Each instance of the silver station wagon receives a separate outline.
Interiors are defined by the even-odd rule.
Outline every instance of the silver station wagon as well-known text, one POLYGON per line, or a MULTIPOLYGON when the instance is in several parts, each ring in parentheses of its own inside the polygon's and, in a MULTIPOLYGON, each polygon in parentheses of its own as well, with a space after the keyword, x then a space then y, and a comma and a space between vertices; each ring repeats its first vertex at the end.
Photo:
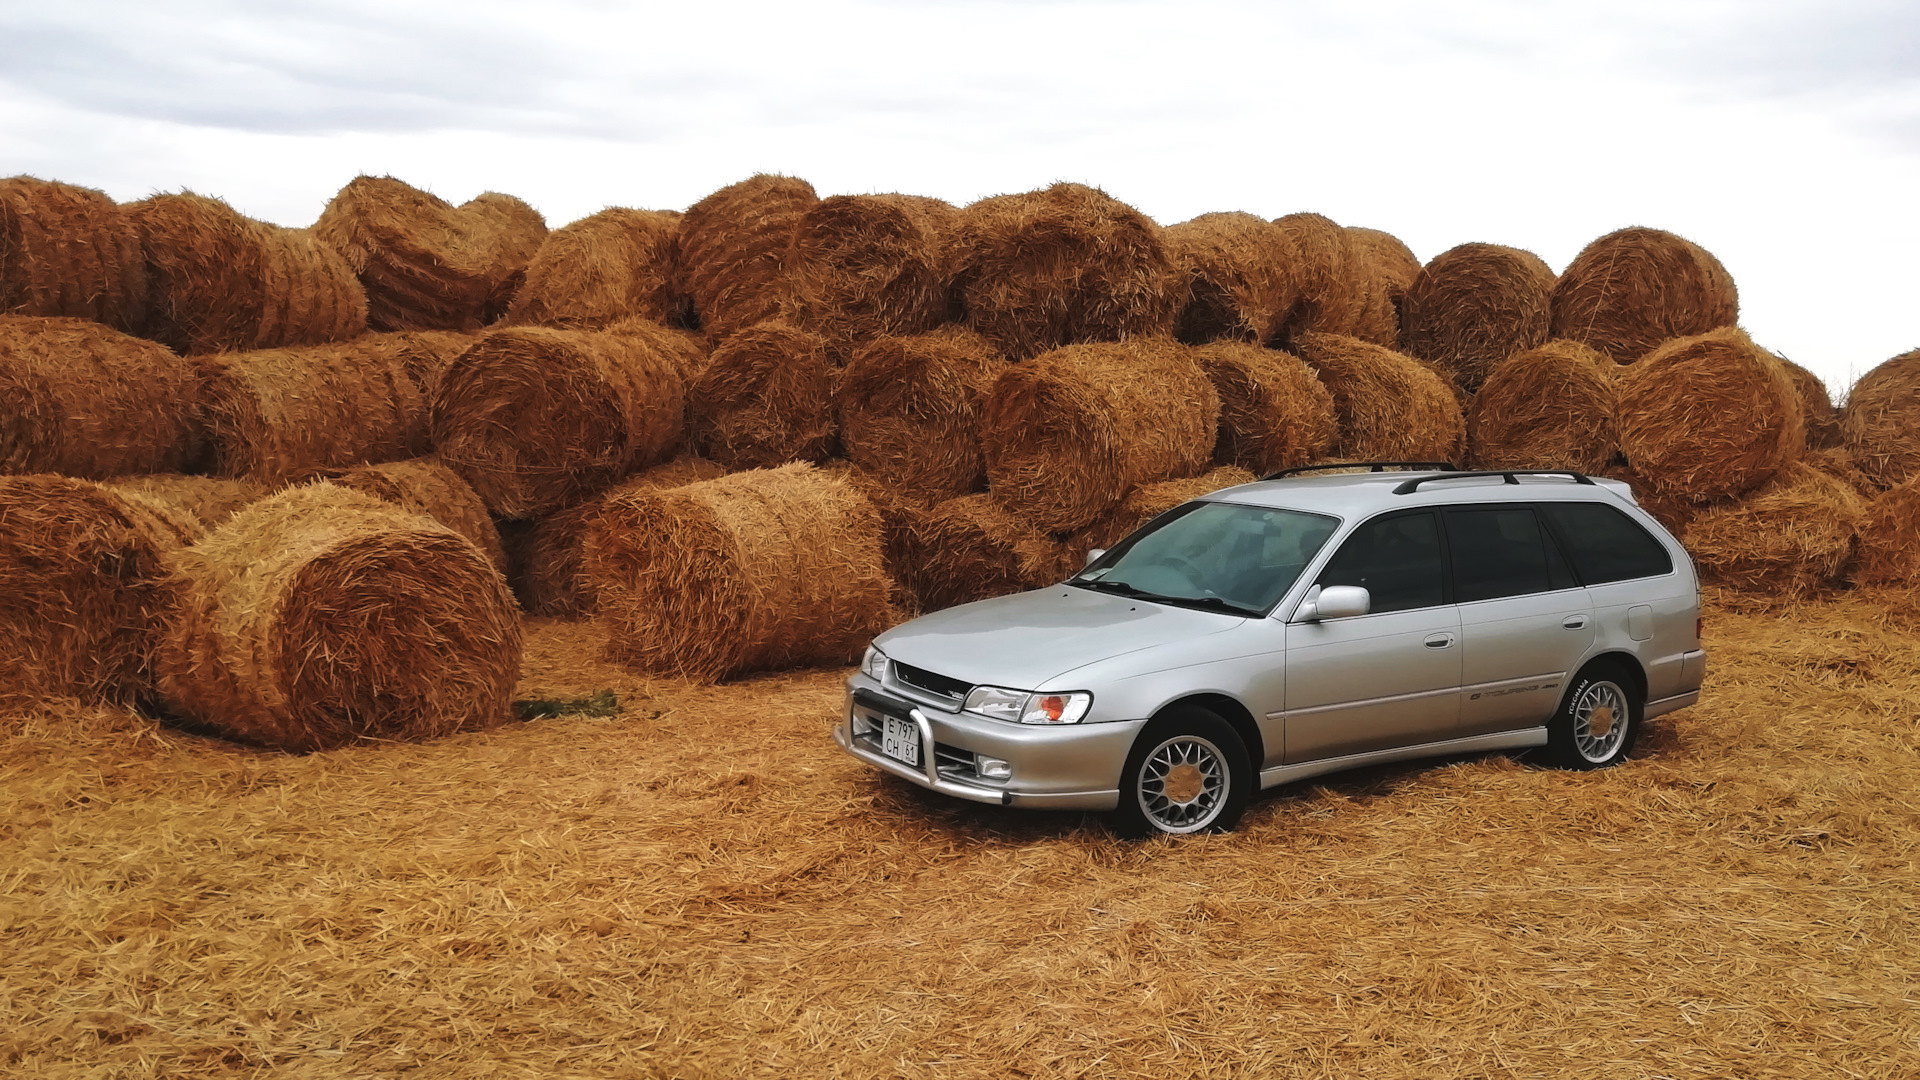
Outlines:
POLYGON ((1696 575, 1684 547, 1636 505, 1626 484, 1567 472, 1468 472, 1399 462, 1296 469, 1186 503, 1154 519, 1059 586, 967 604, 917 618, 879 635, 848 684, 845 717, 834 738, 848 753, 877 768, 955 798, 1013 806, 1110 811, 1122 835, 1229 830, 1254 790, 1347 769, 1407 759, 1539 747, 1553 764, 1578 770, 1609 766, 1626 757, 1644 720, 1696 703, 1704 675, 1696 575))

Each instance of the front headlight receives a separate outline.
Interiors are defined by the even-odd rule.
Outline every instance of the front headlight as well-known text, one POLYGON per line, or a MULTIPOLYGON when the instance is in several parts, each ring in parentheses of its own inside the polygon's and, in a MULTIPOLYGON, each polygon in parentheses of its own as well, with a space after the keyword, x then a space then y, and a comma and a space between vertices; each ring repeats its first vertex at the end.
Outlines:
POLYGON ((1091 703, 1091 695, 1085 692, 1057 693, 1030 693, 1026 691, 980 685, 969 693, 964 704, 965 710, 985 716, 1010 722, 1047 725, 1077 723, 1088 713, 1091 703))
POLYGON ((1013 722, 1020 720, 1029 692, 989 686, 978 686, 969 692, 963 706, 966 710, 997 719, 1013 722))
POLYGON ((861 671, 877 681, 884 682, 888 664, 888 658, 878 649, 870 645, 867 649, 861 662, 861 671))

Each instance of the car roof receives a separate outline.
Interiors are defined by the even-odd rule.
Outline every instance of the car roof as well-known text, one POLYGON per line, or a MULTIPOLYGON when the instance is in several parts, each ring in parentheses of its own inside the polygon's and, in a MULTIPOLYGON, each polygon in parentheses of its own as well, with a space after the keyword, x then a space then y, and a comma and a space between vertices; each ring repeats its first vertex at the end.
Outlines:
POLYGON ((1204 497, 1210 500, 1324 513, 1346 518, 1368 516, 1388 510, 1426 506, 1519 501, 1605 501, 1637 505, 1626 482, 1596 477, 1575 478, 1576 473, 1487 472, 1407 471, 1320 473, 1265 480, 1224 489, 1204 497), (1411 481, 1420 482, 1411 491, 1395 493, 1411 481))

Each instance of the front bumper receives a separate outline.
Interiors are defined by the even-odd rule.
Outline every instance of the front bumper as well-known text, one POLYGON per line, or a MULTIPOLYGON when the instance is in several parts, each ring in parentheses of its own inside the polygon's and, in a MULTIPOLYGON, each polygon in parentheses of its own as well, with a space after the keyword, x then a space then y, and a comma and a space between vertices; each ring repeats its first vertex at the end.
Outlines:
POLYGON ((918 702, 883 687, 865 674, 850 677, 843 718, 833 731, 836 744, 864 763, 929 789, 966 800, 1000 805, 1065 810, 1111 810, 1118 806, 1120 773, 1144 720, 1051 726, 1024 725, 994 720, 918 702), (911 722, 920 735, 920 765, 910 765, 883 754, 875 727, 885 715, 911 722), (973 764, 975 754, 1009 762, 1012 776, 1004 781, 980 777, 973 764))

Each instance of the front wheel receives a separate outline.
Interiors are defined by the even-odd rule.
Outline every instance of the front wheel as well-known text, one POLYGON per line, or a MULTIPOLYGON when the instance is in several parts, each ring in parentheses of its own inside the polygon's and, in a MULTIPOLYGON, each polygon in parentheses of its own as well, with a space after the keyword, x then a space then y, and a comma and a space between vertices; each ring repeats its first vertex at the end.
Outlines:
POLYGON ((1564 768, 1587 770, 1615 765, 1626 757, 1636 740, 1644 709, 1633 691, 1633 682, 1614 664, 1591 665, 1575 678, 1560 708, 1548 725, 1548 755, 1554 765, 1564 768))
POLYGON ((1175 709, 1149 723, 1137 740, 1123 770, 1119 806, 1114 815, 1115 831, 1126 837, 1143 838, 1158 833, 1175 835, 1232 830, 1252 792, 1253 772, 1246 746, 1230 724, 1210 711, 1195 707, 1175 709))

